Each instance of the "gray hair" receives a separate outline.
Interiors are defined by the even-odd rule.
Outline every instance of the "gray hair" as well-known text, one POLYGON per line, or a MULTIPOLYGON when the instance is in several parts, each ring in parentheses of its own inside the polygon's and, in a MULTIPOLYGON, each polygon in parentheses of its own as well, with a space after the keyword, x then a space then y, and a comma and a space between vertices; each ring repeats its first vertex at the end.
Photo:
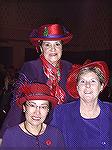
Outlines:
POLYGON ((87 72, 94 72, 98 77, 101 84, 106 82, 105 81, 105 80, 103 72, 97 67, 84 67, 86 68, 82 68, 79 73, 77 77, 77 83, 79 80, 81 75, 87 72))

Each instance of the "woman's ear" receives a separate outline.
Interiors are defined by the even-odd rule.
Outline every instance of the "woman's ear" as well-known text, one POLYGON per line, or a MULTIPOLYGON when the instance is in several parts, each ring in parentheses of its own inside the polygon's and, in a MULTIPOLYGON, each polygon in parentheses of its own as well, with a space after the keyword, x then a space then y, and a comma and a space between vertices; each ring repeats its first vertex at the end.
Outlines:
POLYGON ((104 87, 104 83, 102 83, 100 90, 100 92, 102 92, 104 87))
POLYGON ((76 87, 78 92, 79 88, 78 85, 76 87))
POLYGON ((39 46, 41 52, 42 54, 43 50, 42 46, 39 46))
POLYGON ((24 105, 23 106, 23 112, 26 112, 26 109, 24 105))

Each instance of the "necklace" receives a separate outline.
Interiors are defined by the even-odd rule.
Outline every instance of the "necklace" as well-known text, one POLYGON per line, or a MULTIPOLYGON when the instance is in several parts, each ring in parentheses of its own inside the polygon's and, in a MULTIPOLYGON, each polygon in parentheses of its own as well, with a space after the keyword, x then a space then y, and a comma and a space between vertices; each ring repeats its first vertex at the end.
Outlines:
POLYGON ((32 134, 27 128, 26 125, 25 121, 24 123, 24 127, 25 129, 29 134, 33 136, 37 136, 41 133, 43 126, 42 122, 41 124, 41 127, 37 135, 32 134))

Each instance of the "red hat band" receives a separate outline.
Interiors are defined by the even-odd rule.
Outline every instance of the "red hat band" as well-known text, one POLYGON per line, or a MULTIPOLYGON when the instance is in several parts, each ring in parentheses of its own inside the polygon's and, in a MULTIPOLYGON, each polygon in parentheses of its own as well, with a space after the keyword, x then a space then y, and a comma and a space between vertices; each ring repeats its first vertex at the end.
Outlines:
POLYGON ((45 37, 43 38, 48 37, 46 38, 50 37, 49 38, 53 37, 56 38, 60 37, 64 37, 64 31, 62 27, 58 24, 53 24, 55 25, 50 26, 52 25, 46 25, 48 26, 45 25, 39 28, 38 33, 38 37, 45 37))
POLYGON ((39 45, 39 42, 42 41, 53 41, 57 40, 55 41, 59 40, 63 41, 63 44, 65 44, 69 42, 72 38, 73 37, 72 33, 68 32, 70 31, 67 31, 65 27, 60 25, 61 24, 48 24, 44 25, 42 25, 42 26, 38 28, 40 29, 33 29, 33 30, 30 35, 29 37, 32 44, 36 47, 40 46, 39 45))

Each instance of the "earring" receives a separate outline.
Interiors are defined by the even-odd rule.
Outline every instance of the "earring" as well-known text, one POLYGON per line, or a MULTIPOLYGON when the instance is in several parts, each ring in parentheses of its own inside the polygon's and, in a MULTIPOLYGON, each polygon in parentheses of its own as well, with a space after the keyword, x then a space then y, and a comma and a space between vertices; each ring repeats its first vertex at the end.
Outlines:
POLYGON ((26 110, 23 110, 23 112, 26 112, 26 110))
POLYGON ((41 52, 42 54, 43 50, 41 46, 39 46, 41 52))

